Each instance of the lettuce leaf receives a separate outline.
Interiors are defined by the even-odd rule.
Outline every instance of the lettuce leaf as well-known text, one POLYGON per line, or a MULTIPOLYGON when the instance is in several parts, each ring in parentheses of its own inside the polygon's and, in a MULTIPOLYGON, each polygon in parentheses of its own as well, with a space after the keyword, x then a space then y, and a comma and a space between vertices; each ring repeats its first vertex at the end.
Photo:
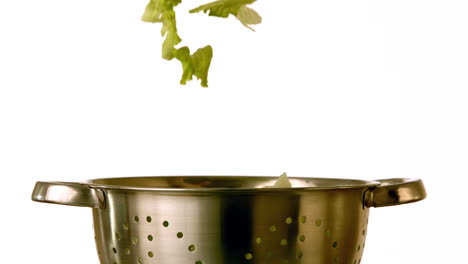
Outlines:
POLYGON ((202 5, 189 11, 191 13, 196 13, 202 11, 210 16, 214 16, 226 18, 231 14, 236 16, 240 7, 246 5, 251 4, 257 0, 219 0, 203 5, 202 5))
POLYGON ((243 25, 252 30, 254 29, 248 25, 260 24, 262 20, 261 16, 255 11, 246 6, 253 3, 257 0, 219 0, 214 2, 213 2, 200 6, 189 11, 191 13, 196 13, 201 12, 208 13, 209 16, 214 16, 219 17, 226 18, 230 15, 235 16, 243 25))
MULTIPOLYGON (((201 81, 201 87, 208 87, 208 73, 213 55, 213 50, 210 45, 200 48, 191 55, 190 50, 186 45, 180 48, 175 47, 182 41, 177 32, 176 17, 174 9, 183 0, 150 0, 146 7, 142 17, 142 21, 150 23, 162 23, 161 35, 164 39, 162 46, 162 57, 167 60, 171 60, 175 58, 181 63, 183 72, 180 83, 184 85, 191 80, 194 76, 201 81)), ((261 17, 252 9, 245 6, 257 0, 220 0, 199 7, 191 10, 190 13, 202 12, 209 12, 210 16, 228 17, 231 13, 245 26, 253 30, 249 25, 257 24, 261 22, 261 17)))
POLYGON ((176 51, 175 56, 182 64, 183 72, 182 77, 180 83, 184 85, 187 81, 192 80, 193 75, 201 80, 201 87, 208 87, 208 71, 210 66, 213 53, 212 51, 212 47, 209 45, 202 48, 200 48, 192 55, 190 55, 190 50, 187 46, 182 47, 176 51))
POLYGON ((173 59, 176 50, 175 46, 181 42, 181 39, 177 33, 176 20, 174 9, 182 0, 151 0, 148 4, 142 17, 143 22, 158 23, 162 23, 163 25, 161 30, 161 34, 165 39, 162 46, 162 57, 167 60, 173 59))
POLYGON ((165 38, 162 45, 162 57, 167 60, 171 60, 175 58, 181 62, 183 71, 180 83, 185 84, 194 76, 201 80, 201 87, 208 87, 208 72, 213 54, 211 46, 207 46, 199 49, 191 56, 189 48, 185 46, 180 48, 175 48, 182 40, 177 32, 176 19, 174 8, 176 6, 182 1, 180 0, 150 0, 145 9, 142 19, 144 22, 155 23, 162 23, 161 35, 165 38))
POLYGON ((261 16, 254 10, 244 5, 240 7, 237 13, 236 18, 246 27, 252 30, 252 31, 256 31, 251 27, 248 25, 254 25, 259 24, 263 21, 262 20, 261 16))

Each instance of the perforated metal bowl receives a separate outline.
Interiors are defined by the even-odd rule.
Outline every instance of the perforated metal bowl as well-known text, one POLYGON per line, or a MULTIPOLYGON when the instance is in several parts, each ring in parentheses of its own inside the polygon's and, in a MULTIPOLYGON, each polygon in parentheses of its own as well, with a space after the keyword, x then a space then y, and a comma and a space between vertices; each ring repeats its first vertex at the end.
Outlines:
POLYGON ((392 179, 373 181, 290 177, 293 188, 262 188, 273 184, 278 177, 215 176, 182 176, 178 177, 139 177, 96 179, 81 183, 37 182, 32 197, 33 201, 92 207, 98 254, 101 264, 300 264, 356 264, 360 262, 365 244, 369 208, 407 203, 422 200, 426 195, 422 181, 415 179, 392 179))

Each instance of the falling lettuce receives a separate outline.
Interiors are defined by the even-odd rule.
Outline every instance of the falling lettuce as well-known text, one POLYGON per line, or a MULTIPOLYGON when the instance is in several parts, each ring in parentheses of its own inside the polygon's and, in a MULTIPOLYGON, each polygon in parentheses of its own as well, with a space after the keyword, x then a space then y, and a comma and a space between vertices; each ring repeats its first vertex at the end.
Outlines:
POLYGON ((255 11, 246 5, 251 4, 257 0, 220 0, 207 4, 203 5, 189 11, 191 13, 196 13, 202 11, 210 16, 214 16, 219 17, 226 18, 230 15, 234 16, 245 26, 252 30, 254 30, 248 25, 260 24, 262 20, 261 16, 255 11))
MULTIPOLYGON (((164 39, 162 46, 162 57, 167 60, 171 60, 175 58, 181 62, 183 71, 180 83, 184 85, 188 81, 192 80, 193 76, 201 80, 201 87, 208 87, 208 73, 213 55, 213 51, 210 45, 197 49, 192 55, 187 45, 179 48, 176 47, 182 40, 177 32, 175 8, 182 0, 150 0, 142 17, 143 22, 156 23, 162 23, 161 35, 164 39)), ((219 0, 190 10, 190 13, 204 12, 208 12, 209 16, 214 16, 226 18, 230 15, 234 16, 245 26, 253 30, 249 25, 252 25, 261 23, 261 18, 259 14, 252 9, 246 6, 257 0, 219 0)))
POLYGON ((190 51, 188 47, 185 46, 177 50, 176 49, 175 57, 182 63, 183 73, 180 83, 185 85, 187 81, 191 80, 193 75, 199 79, 201 79, 201 87, 208 87, 207 79, 208 77, 208 72, 211 60, 213 55, 212 49, 213 48, 209 45, 202 48, 200 48, 192 55, 190 55, 190 51))

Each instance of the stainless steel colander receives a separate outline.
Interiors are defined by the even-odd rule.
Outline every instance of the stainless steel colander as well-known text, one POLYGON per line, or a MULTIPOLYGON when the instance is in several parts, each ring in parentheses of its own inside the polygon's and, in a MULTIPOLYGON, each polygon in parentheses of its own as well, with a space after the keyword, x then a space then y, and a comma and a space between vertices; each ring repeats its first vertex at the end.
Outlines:
POLYGON ((372 181, 341 179, 309 178, 290 177, 293 188, 262 188, 275 183, 276 177, 216 176, 173 176, 169 177, 138 177, 95 179, 83 183, 37 182, 32 197, 33 201, 92 207, 97 248, 101 264, 360 264, 364 247, 370 207, 377 207, 402 204, 422 200, 426 195, 423 183, 417 179, 391 179, 372 181))

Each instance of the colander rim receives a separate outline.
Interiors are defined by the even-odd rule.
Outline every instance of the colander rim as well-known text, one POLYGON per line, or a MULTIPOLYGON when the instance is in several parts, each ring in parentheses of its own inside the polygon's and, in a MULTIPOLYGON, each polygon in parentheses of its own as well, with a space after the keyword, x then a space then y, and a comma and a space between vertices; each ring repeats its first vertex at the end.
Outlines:
POLYGON ((244 181, 249 179, 254 180, 262 180, 269 181, 273 183, 278 179, 278 176, 269 176, 225 175, 169 175, 165 176, 133 176, 113 177, 89 179, 83 182, 93 188, 97 188, 109 190, 143 191, 160 192, 193 193, 211 193, 252 192, 287 192, 325 190, 333 190, 354 189, 371 188, 379 186, 381 183, 377 181, 365 180, 350 178, 325 178, 317 177, 295 176, 288 176, 289 180, 293 182, 302 181, 309 182, 312 180, 316 181, 341 182, 342 184, 331 185, 327 186, 304 186, 284 188, 276 188, 272 187, 268 188, 260 187, 200 187, 192 188, 170 187, 147 187, 127 185, 123 185, 102 183, 108 181, 115 181, 156 178, 159 179, 203 179, 242 180, 244 181))

